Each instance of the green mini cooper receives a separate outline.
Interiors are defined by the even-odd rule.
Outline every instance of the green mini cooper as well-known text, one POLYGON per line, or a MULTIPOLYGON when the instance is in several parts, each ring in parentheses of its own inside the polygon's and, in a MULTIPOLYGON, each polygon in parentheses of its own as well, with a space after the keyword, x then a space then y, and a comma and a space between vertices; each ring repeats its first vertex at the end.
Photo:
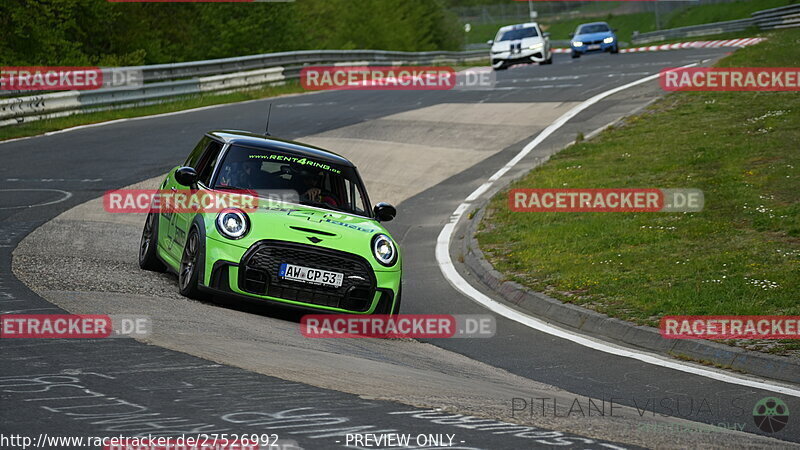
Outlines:
POLYGON ((381 223, 394 219, 397 210, 389 204, 379 203, 372 209, 362 181, 354 165, 342 156, 313 146, 240 131, 212 131, 202 138, 183 165, 171 170, 159 189, 160 193, 186 191, 211 195, 230 193, 251 193, 256 201, 253 208, 226 207, 212 211, 152 208, 146 219, 139 250, 139 266, 146 270, 176 272, 181 294, 192 298, 213 294, 242 297, 340 313, 373 314, 398 314, 401 300, 402 259, 397 244, 381 223))

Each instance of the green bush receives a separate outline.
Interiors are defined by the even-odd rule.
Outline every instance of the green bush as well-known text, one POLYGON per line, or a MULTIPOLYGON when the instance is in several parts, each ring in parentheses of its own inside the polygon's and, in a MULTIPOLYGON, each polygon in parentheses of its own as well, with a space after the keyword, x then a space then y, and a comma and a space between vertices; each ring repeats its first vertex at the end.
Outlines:
POLYGON ((461 31, 457 19, 446 11, 441 0, 301 0, 291 3, 111 3, 101 0, 3 0, 0 4, 0 65, 100 65, 104 66, 154 64, 304 49, 380 49, 410 51, 457 50, 461 44, 461 31))

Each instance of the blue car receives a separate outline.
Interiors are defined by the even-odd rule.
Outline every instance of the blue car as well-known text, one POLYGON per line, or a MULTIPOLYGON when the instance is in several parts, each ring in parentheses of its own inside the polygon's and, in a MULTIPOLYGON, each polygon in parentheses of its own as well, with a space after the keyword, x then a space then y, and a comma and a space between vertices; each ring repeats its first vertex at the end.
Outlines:
POLYGON ((595 22, 593 23, 581 24, 577 28, 575 33, 570 35, 571 40, 570 43, 572 58, 578 58, 583 54, 599 52, 603 52, 618 53, 619 49, 618 39, 613 30, 606 22, 595 22))

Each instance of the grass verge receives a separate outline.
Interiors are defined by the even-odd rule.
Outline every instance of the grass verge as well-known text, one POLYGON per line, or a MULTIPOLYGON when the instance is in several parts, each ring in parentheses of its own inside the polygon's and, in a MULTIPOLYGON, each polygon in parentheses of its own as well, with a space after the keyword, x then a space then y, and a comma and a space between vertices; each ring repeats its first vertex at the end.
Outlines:
MULTIPOLYGON (((699 92, 669 94, 639 115, 627 119, 592 140, 574 144, 516 182, 509 188, 627 188, 631 187, 698 188, 705 192, 705 210, 699 213, 521 213, 508 211, 506 190, 491 200, 477 237, 490 262, 510 279, 565 301, 636 323, 655 326, 664 314, 800 315, 800 152, 800 95, 794 92, 699 92)), ((800 65, 800 29, 769 33, 767 42, 740 50, 719 62, 719 66, 787 67, 800 65)), ((736 344, 779 354, 800 354, 798 341, 737 342, 736 344)))
MULTIPOLYGON (((581 17, 551 22, 544 18, 539 21, 544 31, 551 33, 551 40, 569 40, 569 34, 575 31, 578 25, 589 22, 600 21, 607 21, 610 25, 618 30, 617 35, 621 41, 629 42, 634 30, 642 33, 656 30, 654 14, 650 13, 635 13, 637 14, 612 15, 591 18, 581 17)), ((493 39, 500 27, 512 24, 503 22, 472 25, 472 29, 467 35, 467 43, 484 43, 488 40, 493 39)))
MULTIPOLYGON (((745 0, 736 2, 695 5, 666 15, 666 20, 662 22, 661 29, 667 29, 716 22, 749 18, 753 12, 797 3, 797 0, 745 0)), ((568 40, 570 35, 580 24, 597 21, 606 21, 615 29, 621 42, 630 42, 634 31, 642 33, 656 31, 656 21, 654 11, 629 14, 616 14, 610 13, 603 17, 579 17, 563 20, 552 21, 545 17, 539 20, 544 30, 551 33, 551 40, 568 40)), ((510 23, 474 24, 467 38, 467 43, 482 43, 494 37, 500 27, 510 23)), ((729 33, 661 42, 657 44, 691 40, 730 39, 752 35, 752 30, 744 34, 735 34, 729 33)))
POLYGON ((709 23, 749 18, 753 12, 789 5, 797 2, 797 0, 746 0, 741 1, 722 3, 716 3, 697 5, 679 11, 671 15, 665 28, 672 28, 704 24, 709 23))

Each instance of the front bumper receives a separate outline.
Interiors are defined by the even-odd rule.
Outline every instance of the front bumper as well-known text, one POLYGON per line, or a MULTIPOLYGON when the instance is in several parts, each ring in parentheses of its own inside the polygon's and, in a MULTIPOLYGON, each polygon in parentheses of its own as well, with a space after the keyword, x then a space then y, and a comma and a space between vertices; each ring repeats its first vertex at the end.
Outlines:
POLYGON ((584 43, 584 45, 580 47, 571 46, 573 52, 583 54, 596 53, 609 52, 613 50, 619 42, 615 41, 611 43, 584 43), (593 46, 600 46, 596 48, 589 49, 593 46))
POLYGON ((502 62, 508 65, 532 63, 536 62, 536 63, 545 61, 546 57, 544 47, 536 50, 525 50, 515 53, 510 51, 493 54, 491 55, 492 65, 502 62))
POLYGON ((206 267, 203 284, 206 289, 219 294, 248 298, 252 300, 277 302, 307 309, 356 314, 389 314, 393 309, 400 286, 401 270, 387 271, 373 270, 368 262, 361 257, 354 254, 293 242, 264 240, 257 242, 247 249, 232 245, 214 245, 206 251, 206 267), (340 288, 329 288, 280 279, 277 274, 280 263, 288 263, 345 273, 345 279, 340 288))

